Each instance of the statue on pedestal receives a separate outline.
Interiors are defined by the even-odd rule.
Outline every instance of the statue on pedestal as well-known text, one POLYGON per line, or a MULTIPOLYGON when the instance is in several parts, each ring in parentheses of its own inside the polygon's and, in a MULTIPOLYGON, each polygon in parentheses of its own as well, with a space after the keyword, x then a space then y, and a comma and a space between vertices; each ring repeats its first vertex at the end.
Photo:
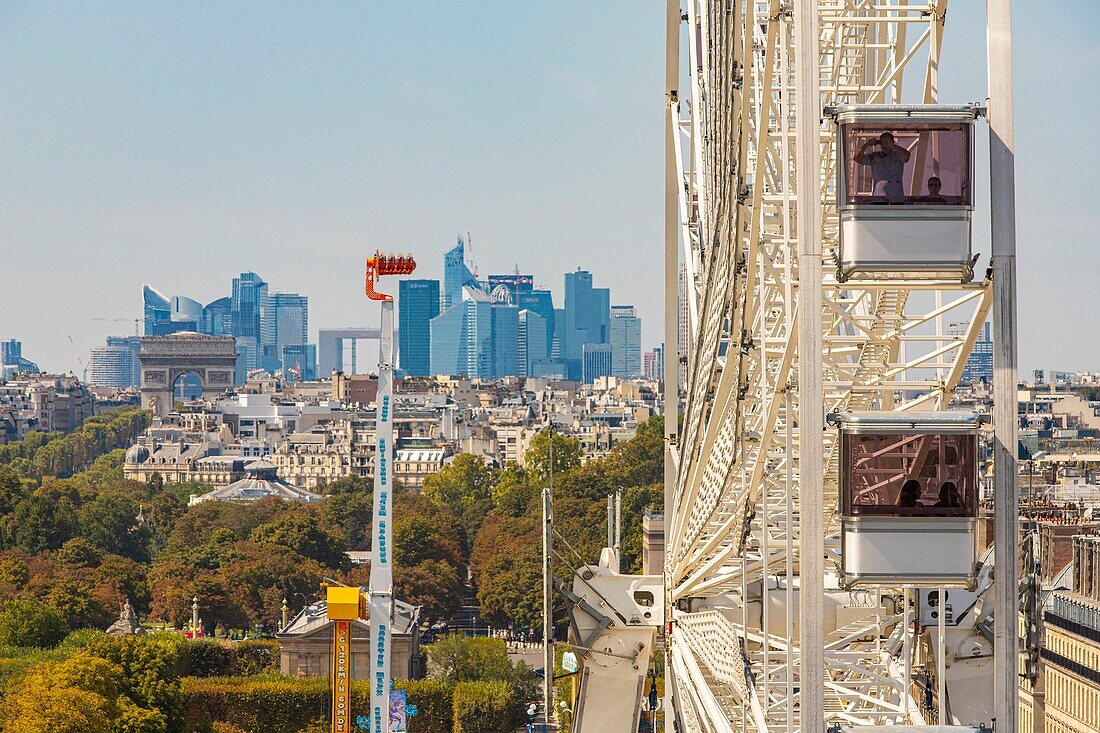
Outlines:
POLYGON ((128 598, 124 598, 120 603, 120 613, 119 618, 105 631, 109 635, 141 635, 145 634, 145 630, 140 623, 134 610, 128 598))

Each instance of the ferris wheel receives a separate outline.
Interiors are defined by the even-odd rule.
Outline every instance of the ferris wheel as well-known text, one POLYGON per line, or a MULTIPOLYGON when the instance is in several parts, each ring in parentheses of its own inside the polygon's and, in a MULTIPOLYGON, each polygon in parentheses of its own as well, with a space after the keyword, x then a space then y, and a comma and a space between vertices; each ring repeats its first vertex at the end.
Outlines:
POLYGON ((975 535, 981 492, 979 435, 993 435, 996 550, 1016 557, 1015 290, 1010 40, 1008 0, 988 0, 989 100, 940 100, 938 76, 949 2, 905 0, 668 0, 665 238, 666 382, 672 395, 681 371, 682 413, 666 398, 666 597, 668 605, 666 719, 684 731, 817 731, 869 725, 923 725, 998 721, 998 729, 1016 730, 1017 598, 1015 562, 993 566, 993 552, 980 552, 975 535), (994 404, 1011 406, 990 416, 959 410, 953 400, 969 356, 991 316, 995 351, 994 404), (989 160, 992 210, 975 209, 975 168, 989 160), (992 243, 972 240, 972 219, 991 213, 992 243), (989 126, 990 148, 978 150, 980 125, 989 126))

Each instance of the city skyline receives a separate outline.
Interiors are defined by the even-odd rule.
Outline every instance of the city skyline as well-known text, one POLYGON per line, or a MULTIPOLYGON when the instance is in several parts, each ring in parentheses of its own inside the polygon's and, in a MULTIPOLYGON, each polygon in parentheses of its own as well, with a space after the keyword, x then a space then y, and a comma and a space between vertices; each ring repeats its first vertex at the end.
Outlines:
MULTIPOLYGON (((458 236, 458 244, 443 252, 444 279, 406 278, 394 282, 400 293, 394 293, 402 324, 411 317, 416 321, 414 332, 400 329, 399 364, 411 376, 427 376, 434 373, 430 366, 429 323, 442 313, 450 281, 456 303, 469 299, 464 289, 471 288, 488 303, 504 299, 519 317, 515 335, 499 347, 505 352, 520 350, 522 361, 511 366, 512 353, 505 358, 510 366, 498 376, 531 376, 570 371, 568 353, 576 352, 570 372, 578 380, 583 372, 580 349, 586 342, 612 344, 615 355, 615 368, 608 376, 641 376, 641 323, 635 305, 612 305, 609 288, 592 288, 593 274, 581 268, 565 273, 561 308, 555 308, 550 288, 531 275, 517 272, 475 275, 480 266, 465 255, 463 237, 458 236), (599 320, 598 325, 583 327, 578 319, 599 320), (528 323, 536 326, 540 333, 528 335, 528 323), (560 322, 555 329, 555 314, 560 322)), ((93 320, 132 324, 140 336, 164 335, 186 331, 236 337, 239 357, 237 381, 242 382, 249 370, 262 369, 272 373, 292 367, 298 380, 323 376, 325 364, 317 365, 318 348, 327 355, 324 334, 348 330, 331 324, 309 326, 310 296, 271 287, 261 274, 249 270, 232 278, 231 292, 205 304, 187 295, 167 295, 148 282, 141 284, 142 317, 93 320)), ((96 385, 123 387, 134 380, 123 376, 137 360, 137 336, 117 334, 92 347, 74 374, 96 385)), ((369 371, 373 361, 369 348, 357 365, 369 371)), ((438 373, 465 373, 462 368, 438 373)))
MULTIPOLYGON (((47 363, 40 370, 50 373, 72 373, 79 377, 83 371, 91 369, 91 360, 97 351, 106 348, 104 344, 117 347, 117 341, 134 335, 126 324, 136 324, 140 331, 139 335, 158 335, 186 330, 218 334, 233 334, 232 314, 234 295, 217 294, 216 286, 209 284, 218 281, 218 276, 207 275, 191 284, 182 285, 189 294, 204 294, 198 299, 182 295, 167 295, 146 280, 137 285, 144 302, 144 311, 134 311, 134 317, 93 317, 92 321, 113 322, 118 326, 108 326, 104 339, 90 345, 86 353, 72 353, 73 365, 63 356, 64 367, 57 368, 47 363), (165 300, 163 321, 156 321, 158 326, 167 325, 167 329, 149 330, 153 322, 150 305, 150 298, 165 300), (188 328, 188 312, 195 310, 192 320, 196 323, 194 329, 188 328), (77 361, 83 361, 83 368, 77 361), (222 321, 228 315, 228 321, 222 321)), ((569 288, 563 283, 555 287, 553 284, 582 272, 592 280, 592 273, 578 266, 573 272, 559 273, 557 280, 550 278, 544 281, 529 275, 493 272, 472 280, 471 284, 489 285, 489 292, 505 280, 511 293, 514 278, 529 278, 536 291, 523 293, 519 305, 520 309, 538 309, 538 294, 549 291, 554 293, 563 304, 569 288)), ((270 284, 258 272, 246 271, 232 277, 234 292, 239 291, 241 276, 257 277, 256 318, 260 319, 260 311, 266 302, 274 308, 275 304, 292 299, 306 311, 312 310, 318 301, 315 296, 287 283, 287 289, 269 289, 270 284)), ((318 323, 307 317, 308 326, 305 332, 305 343, 315 345, 320 341, 320 331, 357 327, 348 322, 318 323)), ((440 301, 444 298, 443 282, 445 278, 444 268, 440 268, 438 278, 413 277, 395 281, 391 288, 405 289, 399 283, 413 281, 420 282, 433 281, 438 284, 440 301)), ((640 353, 660 346, 660 341, 648 345, 643 337, 640 351, 636 360, 637 374, 641 374, 640 353)), ((640 323, 646 322, 636 316, 637 306, 609 305, 607 317, 611 318, 615 309, 629 308, 640 323)), ((18 340, 26 351, 28 340, 16 332, 1 334, 4 338, 18 340)), ((433 260, 445 261, 446 258, 432 257, 426 252, 418 262, 417 276, 424 268, 424 261, 433 260)), ((255 338, 260 338, 262 325, 259 320, 247 328, 256 330, 255 338)), ((604 338, 611 339, 610 322, 605 327, 604 338)), ((254 356, 258 367, 262 364, 263 355, 259 352, 254 356)), ((473 261, 468 258, 461 262, 462 269, 468 273, 467 265, 473 261)), ((365 355, 369 363, 373 365, 373 351, 365 355)), ((39 337, 29 341, 38 344, 44 343, 39 337)), ((478 263, 479 271, 489 272, 489 268, 484 268, 478 263)), ((69 337, 63 335, 62 339, 69 345, 69 337)), ((547 332, 547 344, 553 335, 547 332)), ((400 303, 400 296, 395 291, 396 300, 400 303)), ((552 321, 546 326, 552 330, 552 321)), ((294 325, 299 328, 303 325, 299 322, 294 325)), ((610 288, 597 288, 608 292, 610 288)))
POLYGON ((398 298, 400 343, 399 364, 411 375, 449 374, 490 380, 509 376, 560 377, 588 381, 590 376, 632 377, 641 375, 641 322, 632 306, 611 306, 610 289, 593 287, 593 273, 580 268, 564 274, 564 295, 560 308, 555 307, 551 290, 535 286, 535 276, 519 272, 518 263, 514 273, 477 276, 478 266, 466 256, 464 239, 459 235, 457 243, 443 254, 444 280, 403 280, 398 298), (588 346, 608 345, 606 368, 594 368, 586 363, 588 346), (430 307, 415 291, 433 284, 438 299, 430 307), (404 300, 407 296, 417 300, 412 306, 404 300))
MULTIPOLYGON (((75 372, 92 347, 129 330, 89 319, 132 317, 132 288, 148 281, 210 301, 222 294, 186 286, 202 283, 204 268, 231 274, 253 268, 314 298, 313 325, 375 323, 378 311, 361 297, 361 261, 377 248, 414 252, 471 229, 477 258, 510 266, 520 258, 536 273, 588 267, 644 317, 643 344, 660 344, 664 8, 609 1, 603 4, 501 5, 489 15, 446 6, 400 6, 372 15, 353 5, 329 5, 323 14, 292 8, 271 9, 258 24, 254 14, 241 7, 198 5, 181 14, 158 4, 53 7, 11 6, 0 12, 6 33, 0 65, 0 152, 8 165, 0 221, 11 298, 38 307, 0 312, 0 337, 19 339, 44 369, 75 372), (489 91, 495 101, 491 114, 465 102, 489 91), (383 76, 372 71, 395 59, 400 73, 383 76), (48 303, 36 297, 44 290, 68 295, 48 303)), ((1017 151, 1020 295, 1020 362, 1023 375, 1036 368, 1093 369, 1100 365, 1100 344, 1078 337, 1070 313, 1090 312, 1091 273, 1100 269, 1100 251, 1090 245, 1098 224, 1086 170, 1064 154, 1066 140, 1087 139, 1097 95, 1086 95, 1066 108, 1063 88, 1088 88, 1100 6, 1078 0, 1053 13, 1045 5, 1015 4, 1016 136, 1029 142, 1017 151), (1030 206, 1054 183, 1059 195, 1042 207, 1030 206), (1049 53, 1049 37, 1060 38, 1059 53, 1049 53), (1081 20, 1068 26, 1058 20, 1066 12, 1081 20)), ((981 101, 985 93, 984 48, 965 40, 982 34, 982 4, 952 6, 941 69, 940 96, 943 101, 981 101)), ((979 170, 975 241, 985 250, 988 233, 984 170, 979 170)), ((418 277, 439 278, 438 264, 424 257, 418 277)), ((547 283, 560 299, 560 283, 547 283)))

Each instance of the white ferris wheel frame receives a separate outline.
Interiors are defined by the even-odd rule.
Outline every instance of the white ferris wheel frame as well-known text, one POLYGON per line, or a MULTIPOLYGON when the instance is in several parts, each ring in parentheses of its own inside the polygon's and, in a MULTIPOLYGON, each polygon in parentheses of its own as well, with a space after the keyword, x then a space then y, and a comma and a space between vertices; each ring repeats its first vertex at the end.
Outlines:
MULTIPOLYGON (((673 621, 668 643, 670 705, 688 731, 803 731, 800 719, 860 724, 925 724, 909 693, 911 636, 908 603, 900 614, 880 613, 825 636, 821 619, 825 560, 838 557, 836 432, 824 429, 824 414, 836 410, 946 410, 987 317, 993 313, 996 405, 1015 405, 1015 263, 1009 0, 987 0, 992 254, 986 277, 969 283, 906 276, 838 282, 830 267, 838 236, 835 133, 822 118, 823 106, 840 103, 898 103, 919 74, 919 103, 937 103, 940 54, 948 2, 907 0, 728 0, 668 0, 665 239, 666 393, 674 396, 680 368, 687 373, 681 426, 677 400, 666 398, 666 593, 673 621), (750 585, 771 580, 783 588, 786 634, 769 633, 769 604, 763 602, 761 630, 750 629, 746 603, 735 621, 720 609, 724 597, 747 598, 750 585), (688 353, 677 354, 677 311, 686 310, 688 353), (681 95, 681 42, 686 44, 690 93, 681 95), (815 206, 800 208, 798 190, 813 189, 815 206), (800 298, 801 283, 813 283, 814 298, 800 298), (819 354, 820 360, 799 360, 798 353, 819 354), (799 679, 799 669, 822 670, 799 679)), ((1016 729, 1016 594, 1014 575, 999 568, 996 596, 997 723, 1016 729)), ((1014 558, 1016 502, 1014 409, 995 413, 996 545, 1014 558)))

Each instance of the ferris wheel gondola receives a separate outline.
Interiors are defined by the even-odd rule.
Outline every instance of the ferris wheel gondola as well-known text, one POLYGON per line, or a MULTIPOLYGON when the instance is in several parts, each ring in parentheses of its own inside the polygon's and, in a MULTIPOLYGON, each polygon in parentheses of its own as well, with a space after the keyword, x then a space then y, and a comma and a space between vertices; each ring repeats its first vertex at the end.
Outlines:
POLYGON ((837 186, 840 233, 837 278, 842 282, 855 275, 874 278, 900 278, 929 277, 972 280, 975 260, 971 245, 971 220, 973 209, 973 124, 981 109, 973 105, 842 105, 825 111, 836 122, 839 168, 837 186))
POLYGON ((843 577, 844 586, 905 585, 928 587, 974 587, 976 580, 976 530, 979 492, 977 442, 982 416, 971 412, 947 411, 923 413, 866 412, 833 414, 829 418, 840 430, 840 501, 843 577))

